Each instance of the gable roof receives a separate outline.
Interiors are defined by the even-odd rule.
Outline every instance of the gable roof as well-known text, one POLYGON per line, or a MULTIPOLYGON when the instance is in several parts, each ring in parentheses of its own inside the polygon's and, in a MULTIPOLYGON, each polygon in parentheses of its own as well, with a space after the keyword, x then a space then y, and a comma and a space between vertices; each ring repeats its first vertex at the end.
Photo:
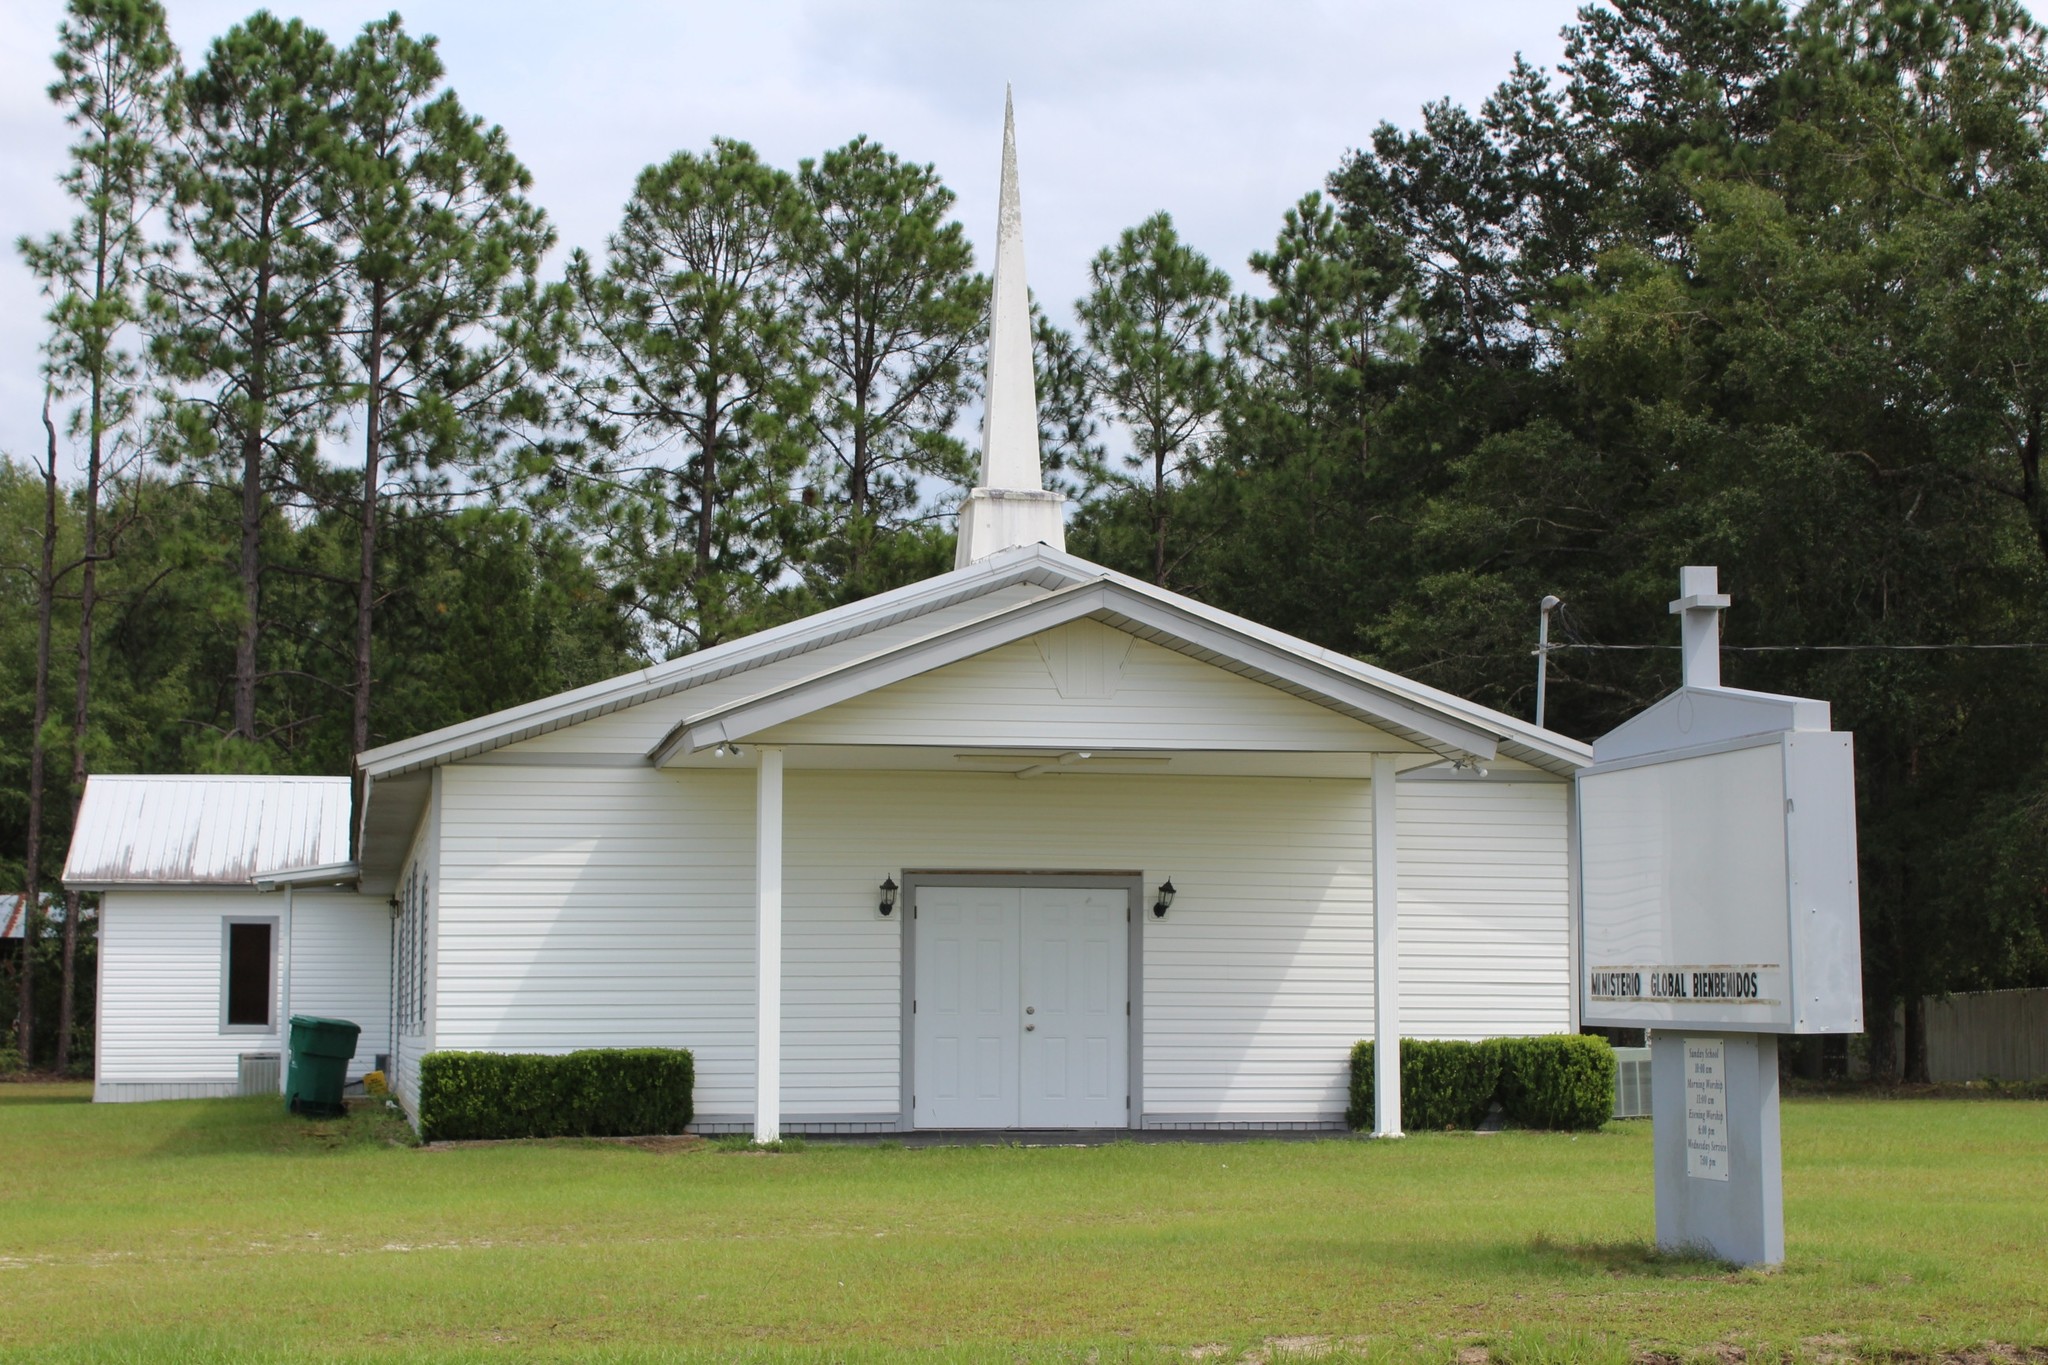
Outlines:
POLYGON ((62 879, 67 888, 250 885, 262 873, 341 864, 348 858, 351 781, 348 777, 96 775, 88 778, 62 879))
POLYGON ((1377 682, 1243 635, 1228 618, 1210 621, 1191 612, 1187 600, 1170 594, 1142 594, 1121 583, 1100 576, 1071 584, 1028 601, 1006 603, 981 616, 849 660, 685 718, 648 754, 654 762, 736 741, 872 691, 966 659, 1077 620, 1095 620, 1342 713, 1448 757, 1494 758, 1500 736, 1399 694, 1377 682))
POLYGON ((1446 755, 1490 758, 1498 753, 1564 776, 1591 762, 1591 751, 1582 743, 1039 544, 1005 550, 968 567, 617 678, 367 751, 358 760, 370 784, 452 762, 793 657, 838 645, 1019 584, 1034 590, 970 620, 882 649, 841 655, 815 672, 688 718, 649 758, 717 741, 717 726, 731 736, 771 715, 786 718, 1072 619, 1088 616, 1332 707, 1446 755))

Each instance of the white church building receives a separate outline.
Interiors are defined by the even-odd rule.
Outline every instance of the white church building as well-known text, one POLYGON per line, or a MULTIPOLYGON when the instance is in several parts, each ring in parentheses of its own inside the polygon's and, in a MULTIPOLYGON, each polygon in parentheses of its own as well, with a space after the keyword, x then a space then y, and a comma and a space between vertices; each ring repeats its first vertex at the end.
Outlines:
MULTIPOLYGON (((693 655, 360 754, 361 812, 351 819, 350 779, 95 777, 89 784, 64 881, 102 893, 96 1099, 236 1094, 293 1012, 344 1017, 364 1027, 352 1076, 384 1061, 401 1102, 415 1106, 419 1058, 437 1048, 554 1052, 606 1046, 683 1046, 696 1054, 698 1129, 756 1133, 990 1129, 1337 1128, 1344 1124, 1350 1049, 1360 1038, 1473 1038, 1575 1030, 1572 776, 1592 760, 1586 745, 1089 563, 1063 551, 1063 500, 1041 483, 1013 137, 1006 127, 981 481, 963 503, 953 572, 693 655)), ((1383 1091, 1381 1127, 1400 1125, 1383 1091)))

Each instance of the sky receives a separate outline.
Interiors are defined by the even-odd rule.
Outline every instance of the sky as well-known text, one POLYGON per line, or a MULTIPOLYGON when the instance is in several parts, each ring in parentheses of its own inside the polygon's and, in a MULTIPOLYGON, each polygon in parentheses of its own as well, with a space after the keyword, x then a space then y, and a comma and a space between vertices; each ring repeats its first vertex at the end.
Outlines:
MULTIPOLYGON (((670 0, 664 3, 421 0, 401 9, 409 30, 438 35, 450 85, 473 113, 504 126, 566 248, 601 250, 640 168, 723 135, 747 140, 785 169, 864 133, 907 159, 934 164, 958 197, 956 209, 986 270, 994 241, 1004 85, 1014 86, 1029 281, 1056 318, 1068 323, 1093 254, 1156 210, 1169 210, 1183 236, 1248 288, 1247 255, 1270 244, 1285 211, 1385 121, 1412 127, 1424 102, 1443 97, 1476 106, 1506 74, 1516 53, 1553 69, 1579 0, 1349 0, 670 0)), ((69 134, 45 93, 62 0, 7 0, 0 8, 0 238, 10 245, 0 268, 0 453, 27 459, 41 453, 39 354, 45 304, 11 243, 60 228, 70 211, 57 186, 69 134)), ((214 38, 254 8, 252 0, 167 0, 174 40, 195 67, 214 38)), ((276 12, 303 17, 341 44, 395 0, 275 0, 276 12)))

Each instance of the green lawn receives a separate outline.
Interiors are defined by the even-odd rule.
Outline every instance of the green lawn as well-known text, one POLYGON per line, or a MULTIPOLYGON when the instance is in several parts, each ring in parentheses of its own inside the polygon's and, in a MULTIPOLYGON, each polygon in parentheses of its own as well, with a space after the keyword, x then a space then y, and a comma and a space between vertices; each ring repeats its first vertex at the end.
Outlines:
POLYGON ((63 1360, 999 1359, 1344 1358, 1517 1361, 1664 1358, 1836 1360, 1951 1351, 1987 1343, 2048 1347, 2048 1103, 1793 1100, 1784 1116, 1788 1265, 1771 1275, 1655 1258, 1646 1251, 1653 1224, 1648 1125, 1614 1125, 1599 1134, 1430 1135, 1402 1141, 921 1150, 824 1146, 774 1155, 562 1142, 415 1150, 361 1117, 333 1126, 288 1119, 266 1100, 90 1107, 79 1087, 0 1086, 0 1359, 63 1360))

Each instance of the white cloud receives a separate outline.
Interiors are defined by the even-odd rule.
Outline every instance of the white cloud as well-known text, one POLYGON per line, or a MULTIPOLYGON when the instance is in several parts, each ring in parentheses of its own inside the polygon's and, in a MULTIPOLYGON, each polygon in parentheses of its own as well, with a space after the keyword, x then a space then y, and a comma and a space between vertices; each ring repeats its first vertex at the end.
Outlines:
MULTIPOLYGON (((960 200, 959 216, 977 242, 993 236, 1003 83, 1015 83, 1028 248, 1034 290, 1060 315, 1084 287, 1088 259, 1120 231, 1164 207, 1188 238, 1244 283, 1246 254, 1268 244, 1286 207, 1314 187, 1383 120, 1412 125, 1422 101, 1446 95, 1475 104, 1501 80, 1517 51, 1550 66, 1578 0, 1473 0, 1459 5, 1291 0, 1238 3, 1192 0, 752 0, 744 5, 426 1, 404 10, 413 31, 439 34, 452 85, 472 110, 505 126, 565 244, 600 249, 640 168, 677 150, 703 148, 715 134, 744 138, 787 168, 863 132, 904 156, 935 163, 960 200)), ((16 0, 0 9, 0 237, 52 231, 68 211, 53 182, 62 167, 67 132, 43 94, 61 3, 16 0)), ((39 446, 37 355, 42 305, 17 257, 0 269, 0 449, 25 456, 39 446)), ((169 0, 173 30, 189 62, 254 4, 169 0)), ((312 0, 278 5, 344 41, 364 22, 389 11, 389 0, 312 0)))

